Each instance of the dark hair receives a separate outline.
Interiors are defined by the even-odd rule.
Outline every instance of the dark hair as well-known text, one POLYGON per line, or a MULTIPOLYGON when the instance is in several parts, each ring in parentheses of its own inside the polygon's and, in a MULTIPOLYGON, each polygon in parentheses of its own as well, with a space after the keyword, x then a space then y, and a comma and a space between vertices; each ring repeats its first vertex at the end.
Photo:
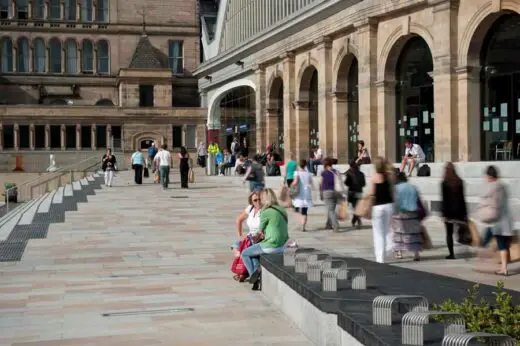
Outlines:
POLYGON ((404 183, 408 181, 406 174, 403 172, 399 172, 396 177, 397 184, 398 183, 404 183))
POLYGON ((112 151, 112 149, 111 148, 107 148, 107 151, 111 153, 112 151))
POLYGON ((497 167, 496 167, 492 165, 488 166, 486 170, 486 174, 487 176, 492 178, 497 179, 499 178, 499 175, 497 167))
POLYGON ((163 144, 162 146, 161 144, 161 148, 164 150, 168 149, 167 148, 167 144, 163 144))
POLYGON ((256 155, 254 155, 253 160, 253 161, 260 162, 261 162, 262 156, 258 154, 256 155))
POLYGON ((411 138, 409 137, 407 137, 404 142, 405 144, 409 143, 412 144, 413 142, 411 138))
POLYGON ((462 180, 458 175, 455 168, 454 164, 452 162, 448 162, 445 167, 444 182, 453 187, 454 186, 458 186, 462 184, 462 180))
POLYGON ((326 157, 323 161, 323 166, 326 170, 327 167, 332 167, 332 161, 330 157, 326 157))
POLYGON ((186 147, 182 146, 180 149, 180 152, 182 156, 185 156, 187 154, 187 150, 186 147))
POLYGON ((302 158, 299 162, 299 166, 302 170, 303 169, 305 168, 307 164, 307 160, 303 159, 302 158))
POLYGON ((365 142, 363 140, 359 140, 358 139, 357 144, 361 144, 362 148, 363 147, 365 146, 365 142))
POLYGON ((356 162, 357 161, 352 160, 352 162, 351 160, 349 164, 350 168, 350 169, 354 170, 358 170, 359 168, 356 162))

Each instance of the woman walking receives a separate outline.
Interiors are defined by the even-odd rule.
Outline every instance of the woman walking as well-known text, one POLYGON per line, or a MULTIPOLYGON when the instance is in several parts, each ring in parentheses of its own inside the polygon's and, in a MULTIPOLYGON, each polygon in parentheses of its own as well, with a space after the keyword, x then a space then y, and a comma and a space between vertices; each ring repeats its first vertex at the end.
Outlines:
POLYGON ((325 227, 326 230, 332 229, 335 233, 339 231, 339 223, 337 219, 336 211, 336 207, 341 198, 338 195, 335 190, 335 179, 339 179, 338 172, 332 168, 332 163, 330 158, 325 158, 323 161, 323 171, 321 175, 322 178, 320 184, 321 199, 323 200, 327 211, 327 219, 325 227))
POLYGON ((294 178, 295 173, 298 167, 298 164, 294 158, 294 154, 290 153, 290 159, 285 166, 285 182, 288 188, 292 185, 294 178))
POLYGON ((114 155, 112 153, 112 149, 108 148, 105 155, 102 158, 102 169, 104 172, 104 176, 105 186, 109 187, 113 187, 112 186, 113 179, 115 175, 116 159, 114 155))
POLYGON ((306 227, 308 215, 308 210, 312 205, 312 187, 313 181, 312 174, 307 171, 307 161, 303 159, 299 163, 299 168, 294 174, 294 179, 291 185, 298 189, 298 193, 295 197, 294 195, 292 203, 296 212, 300 214, 300 218, 301 228, 304 233, 306 231, 306 227))
MULTIPOLYGON (((350 168, 346 173, 345 185, 349 188, 348 189, 347 199, 348 203, 352 204, 353 209, 355 209, 360 198, 361 198, 364 186, 366 185, 365 176, 360 170, 355 160, 349 163, 350 168)), ((362 225, 361 218, 354 214, 351 222, 353 227, 357 224, 359 229, 362 225)))
POLYGON ((180 160, 180 166, 181 188, 188 188, 188 175, 190 167, 189 162, 189 155, 186 148, 184 147, 185 146, 181 147, 180 152, 178 155, 180 160))
POLYGON ((414 252, 414 261, 420 261, 419 252, 422 246, 421 231, 421 220, 418 207, 419 199, 419 195, 417 189, 409 183, 405 174, 401 171, 396 178, 397 184, 395 188, 396 192, 396 213, 392 216, 391 225, 393 233, 393 237, 395 256, 398 259, 402 259, 402 251, 414 252))
POLYGON ((461 225, 463 224, 467 224, 468 220, 467 208, 465 199, 464 186, 462 179, 458 176, 453 163, 449 162, 446 164, 444 178, 441 184, 442 203, 441 208, 441 212, 444 219, 446 231, 446 240, 449 253, 450 254, 445 258, 451 260, 455 259, 453 236, 455 224, 461 225))
POLYGON ((387 247, 387 238, 390 228, 390 220, 394 210, 394 201, 391 177, 387 169, 387 161, 381 157, 377 157, 374 161, 375 172, 372 176, 372 184, 370 194, 373 198, 372 218, 373 230, 373 235, 375 258, 378 263, 385 263, 385 254, 387 247))

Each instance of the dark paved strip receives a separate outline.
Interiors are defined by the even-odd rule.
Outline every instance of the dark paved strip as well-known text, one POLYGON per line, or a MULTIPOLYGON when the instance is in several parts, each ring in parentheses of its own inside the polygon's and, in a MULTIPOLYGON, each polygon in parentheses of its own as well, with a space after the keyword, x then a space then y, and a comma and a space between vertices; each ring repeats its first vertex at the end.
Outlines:
MULTIPOLYGON (((467 295, 467 291, 476 283, 454 278, 385 264, 381 264, 360 258, 352 258, 333 256, 334 259, 342 259, 346 261, 349 267, 360 267, 365 269, 367 276, 367 290, 355 291, 343 287, 337 292, 321 292, 321 283, 309 283, 305 274, 296 274, 293 267, 283 267, 283 255, 263 255, 260 263, 270 272, 286 284, 321 311, 338 315, 338 325, 365 345, 370 346, 386 346, 401 345, 401 318, 405 311, 402 306, 398 308, 403 313, 397 313, 392 317, 394 325, 390 327, 372 326, 372 302, 375 297, 381 295, 395 295, 404 294, 425 296, 431 305, 442 302, 450 298, 457 302, 461 302, 467 295)), ((430 325, 425 327, 425 345, 441 345, 443 330, 441 325, 430 325)), ((494 287, 486 285, 480 285, 480 297, 489 301, 494 301, 494 287)), ((520 292, 507 290, 512 295, 514 304, 520 304, 520 292)))

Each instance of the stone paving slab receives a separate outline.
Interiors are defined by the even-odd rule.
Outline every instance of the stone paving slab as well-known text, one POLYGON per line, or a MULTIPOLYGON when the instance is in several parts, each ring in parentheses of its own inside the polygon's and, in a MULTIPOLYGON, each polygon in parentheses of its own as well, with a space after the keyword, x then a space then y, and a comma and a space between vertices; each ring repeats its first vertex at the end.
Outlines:
MULTIPOLYGON (((180 189, 178 172, 172 172, 172 187, 164 192, 148 178, 142 186, 133 186, 131 172, 120 172, 113 187, 96 190, 94 195, 83 195, 89 203, 77 203, 77 211, 65 211, 65 222, 50 225, 46 239, 30 239, 20 263, 0 263, 0 345, 216 345, 311 345, 300 330, 295 327, 258 292, 252 292, 249 285, 235 283, 229 270, 232 256, 229 247, 235 236, 235 217, 245 208, 248 193, 245 187, 227 182, 228 177, 208 179, 197 174, 197 183, 187 190, 180 189), (149 310, 178 309, 169 312, 146 314, 141 312, 149 310), (124 312, 124 315, 104 317, 102 314, 124 312), (183 311, 186 307, 195 311, 183 311)), ((291 236, 302 245, 315 247, 338 253, 373 259, 371 229, 349 230, 336 234, 329 231, 314 230, 323 225, 325 220, 324 208, 319 205, 310 210, 310 231, 305 233, 298 231, 296 216, 290 212, 291 236)), ((467 258, 445 262, 444 231, 440 221, 433 218, 426 222, 433 241, 439 248, 423 253, 424 261, 417 263, 408 258, 396 265, 458 277, 472 281, 494 284, 500 277, 473 272, 474 260, 467 258)), ((505 279, 507 287, 520 291, 520 274, 505 279)), ((456 253, 465 254, 469 250, 457 246, 456 253)))

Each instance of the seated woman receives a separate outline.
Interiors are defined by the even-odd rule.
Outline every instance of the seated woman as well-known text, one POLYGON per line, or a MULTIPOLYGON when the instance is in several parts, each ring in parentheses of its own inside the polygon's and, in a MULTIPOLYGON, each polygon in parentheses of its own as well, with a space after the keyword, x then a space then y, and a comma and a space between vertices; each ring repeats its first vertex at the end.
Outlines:
MULTIPOLYGON (((260 222, 260 213, 261 209, 260 194, 259 192, 254 192, 249 195, 248 200, 249 204, 241 214, 237 217, 236 222, 237 241, 232 246, 233 251, 238 252, 234 255, 239 255, 240 242, 249 238, 249 243, 252 244, 258 242, 258 237, 260 222), (249 232, 244 235, 243 226, 245 220, 249 232)), ((233 278, 237 281, 243 282, 247 277, 247 275, 236 274, 233 278)))
POLYGON ((357 156, 355 159, 355 163, 359 166, 363 164, 370 164, 371 162, 371 158, 370 156, 363 140, 359 140, 357 143, 357 156))
POLYGON ((413 185, 409 183, 405 174, 402 172, 396 176, 397 184, 395 188, 396 192, 396 213, 392 216, 391 227, 393 234, 395 257, 401 260, 402 256, 402 251, 409 251, 414 253, 414 261, 420 261, 419 253, 422 243, 420 230, 421 220, 419 214, 418 202, 419 196, 417 189, 413 185))
POLYGON ((260 198, 262 206, 260 217, 259 234, 259 238, 262 239, 259 243, 253 245, 242 252, 241 256, 249 274, 249 282, 253 284, 253 290, 258 290, 260 286, 260 269, 259 256, 263 254, 282 253, 288 240, 288 217, 285 208, 279 205, 274 191, 271 189, 265 189, 260 192, 260 198))

